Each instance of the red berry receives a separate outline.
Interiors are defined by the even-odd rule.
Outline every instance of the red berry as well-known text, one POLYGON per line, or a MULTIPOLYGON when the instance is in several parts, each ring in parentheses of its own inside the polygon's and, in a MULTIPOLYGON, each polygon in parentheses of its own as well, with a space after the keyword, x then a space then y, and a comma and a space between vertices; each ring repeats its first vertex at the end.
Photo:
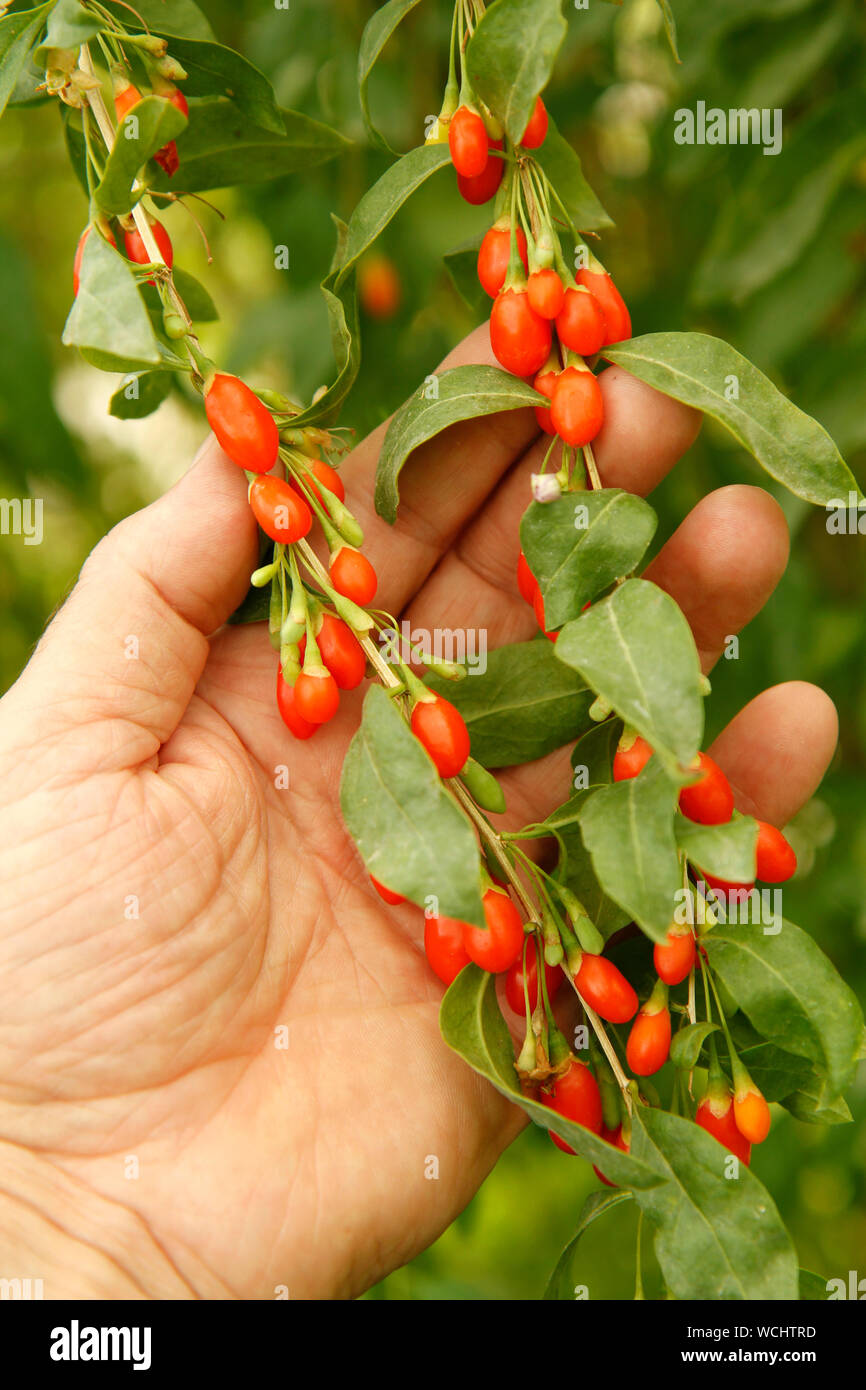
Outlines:
MULTIPOLYGON (((629 1152, 629 1146, 623 1138, 621 1124, 612 1131, 603 1125, 600 1135, 602 1139, 618 1148, 623 1152, 629 1152)), ((597 1166, 593 1164, 593 1169, 597 1177, 607 1186, 616 1187, 616 1183, 606 1177, 597 1166)))
POLYGON ((379 896, 389 905, 398 905, 406 902, 406 897, 394 892, 383 885, 372 875, 370 875, 371 882, 379 896))
POLYGON ((733 1106, 735 1124, 740 1134, 751 1144, 760 1144, 767 1136, 771 1123, 769 1107, 762 1093, 753 1084, 748 1088, 736 1091, 733 1106))
POLYGON ((386 319, 393 317, 399 307, 402 297, 402 287, 399 273, 393 262, 387 256, 375 254, 362 259, 358 267, 358 293, 361 307, 371 318, 386 319))
POLYGON ((253 481, 249 490, 249 502, 260 528, 276 543, 291 544, 306 536, 312 525, 312 514, 308 505, 288 483, 278 477, 258 475, 253 481))
POLYGON ((315 671, 301 671, 295 682, 295 705, 302 717, 312 724, 325 724, 336 714, 339 704, 339 691, 333 676, 326 671, 322 673, 315 671))
POLYGON ((538 586, 537 582, 532 574, 525 556, 521 549, 519 556, 517 568, 517 580, 519 592, 523 600, 532 606, 538 586))
POLYGON ((488 135, 483 121, 479 115, 465 105, 458 108, 449 122, 449 147, 453 164, 457 173, 467 178, 478 178, 485 170, 488 158, 488 135))
POLYGON ((533 608, 536 619, 540 629, 551 642, 556 642, 559 634, 555 632, 547 631, 546 624, 543 597, 540 588, 537 586, 533 599, 533 608))
MULTIPOLYGON (((534 389, 551 399, 554 391, 559 374, 557 370, 547 369, 538 373, 533 382, 534 389)), ((557 434, 552 421, 550 409, 539 406, 535 406, 535 412, 536 418, 540 428, 545 432, 552 435, 557 434)))
POLYGON ((790 844, 780 830, 766 822, 758 821, 758 830, 756 846, 757 879, 770 883, 780 883, 789 879, 795 871, 797 866, 796 856, 790 844))
POLYGON ((361 552, 350 546, 344 545, 331 556, 329 570, 331 581, 337 592, 362 606, 371 602, 377 592, 377 577, 374 568, 361 552))
POLYGON ((173 87, 171 91, 159 93, 179 110, 184 117, 188 119, 189 115, 189 108, 187 100, 183 92, 178 87, 173 87))
POLYGON ((464 946, 464 923, 458 920, 442 916, 425 918, 424 942, 427 959, 436 974, 446 985, 450 985, 464 967, 470 963, 470 958, 464 946))
POLYGON ((589 443, 599 433, 604 417, 603 398, 597 378, 589 371, 570 366, 560 373, 554 388, 551 404, 551 419, 556 431, 566 443, 579 447, 589 443))
MULTIPOLYGON (((92 229, 90 225, 83 230, 78 242, 73 263, 73 288, 74 296, 77 296, 80 282, 80 272, 85 246, 92 229)), ((112 233, 108 229, 106 237, 112 247, 116 247, 116 242, 112 233)))
POLYGON ((527 294, 530 307, 539 317, 549 320, 555 320, 562 310, 567 293, 557 272, 551 268, 545 268, 534 272, 529 277, 527 283, 527 294))
POLYGON ((708 887, 734 904, 742 903, 746 901, 750 892, 755 887, 754 883, 735 883, 716 877, 701 870, 700 875, 705 881, 708 887))
POLYGON ((168 177, 172 177, 177 171, 180 162, 175 141, 172 140, 155 153, 153 157, 164 171, 168 177))
MULTIPOLYGON (((511 253, 511 233, 510 220, 506 217, 500 219, 486 231, 479 250, 477 266, 479 280, 484 290, 490 297, 495 299, 502 289, 506 275, 511 253)), ((522 228, 518 226, 515 233, 515 238, 518 254, 526 270, 528 270, 527 249, 526 238, 522 228)))
POLYGON ((676 925, 668 931, 665 943, 655 943, 653 952, 654 966, 659 977, 669 986, 673 986, 681 982, 691 971, 694 965, 696 952, 694 936, 689 927, 676 925))
POLYGON ((326 490, 334 494, 341 502, 345 500, 345 489, 338 473, 326 462, 318 457, 307 460, 313 476, 308 472, 302 470, 303 487, 299 485, 297 490, 303 495, 303 489, 309 489, 320 504, 324 506, 322 495, 315 480, 322 484, 326 490))
POLYGON ((579 270, 576 277, 579 284, 584 285, 592 294, 601 306, 605 320, 604 346, 611 345, 631 337, 631 322, 629 312, 623 299, 610 276, 605 272, 594 272, 584 268, 579 270))
MULTIPOLYGON (((366 656, 355 635, 347 624, 333 614, 325 613, 322 617, 322 622, 316 640, 323 663, 333 676, 339 690, 351 690, 356 688, 364 678, 366 671, 366 656)), ((306 647, 306 636, 298 643, 302 661, 306 647)))
POLYGON ((277 701, 279 712, 285 724, 296 738, 305 740, 311 737, 317 730, 319 725, 311 722, 302 716, 296 708, 294 687, 288 684, 283 677, 281 669, 277 667, 277 701))
POLYGON ((686 817, 701 824, 712 825, 726 823, 730 820, 734 807, 733 793, 725 775, 714 761, 705 752, 698 753, 700 780, 683 788, 679 797, 679 808, 686 817))
POLYGON ((493 306, 490 321, 490 339, 494 355, 505 369, 517 376, 526 377, 538 372, 549 356, 552 338, 550 323, 532 312, 525 289, 511 289, 499 294, 493 306))
MULTIPOLYGON (((524 973, 526 981, 526 991, 528 995, 530 1011, 534 1011, 538 998, 538 952, 531 943, 527 948, 525 972, 522 953, 508 970, 505 986, 506 999, 510 1008, 522 1017, 525 1013, 524 986, 524 973)), ((565 978, 560 966, 550 966, 544 963, 545 983, 548 1000, 552 1003, 561 987, 565 978)))
POLYGON ((470 737, 465 723, 457 708, 436 693, 431 700, 420 700, 415 704, 411 716, 411 728, 432 759, 443 779, 456 776, 464 766, 470 753, 470 737))
POLYGON ((627 749, 618 748, 613 760, 613 778, 614 782, 631 779, 638 775, 653 754, 651 746, 638 735, 627 749))
POLYGON ((612 961, 601 955, 596 955, 583 951, 580 968, 575 978, 576 987, 586 1003, 598 1013, 602 1019, 615 1023, 624 1023, 631 1019, 638 1009, 638 998, 633 988, 612 961))
POLYGON ((134 85, 130 84, 115 95, 114 102, 116 114, 118 122, 122 122, 129 110, 141 100, 141 93, 134 85))
MULTIPOLYGON (((152 258, 145 245, 142 237, 137 227, 124 231, 124 244, 127 257, 132 261, 138 264, 151 264, 152 258)), ((173 263, 173 249, 170 237, 167 231, 159 221, 154 220, 150 222, 150 229, 162 257, 167 267, 171 268, 173 263)), ((155 282, 151 280, 149 284, 153 285, 155 282)))
POLYGON ((539 147, 545 140, 548 128, 548 115, 542 99, 538 95, 524 133, 520 143, 527 149, 534 149, 539 147))
POLYGON ((555 317, 558 337, 565 346, 585 357, 590 357, 600 351, 605 341, 605 319, 601 306, 589 291, 581 287, 575 288, 569 287, 565 292, 561 307, 555 317))
MULTIPOLYGON (((570 1069, 555 1081, 549 1092, 542 1091, 539 1096, 541 1103, 565 1118, 581 1125, 598 1135, 602 1128, 602 1108, 600 1092, 594 1077, 586 1064, 573 1057, 570 1069)), ((550 1136, 554 1143, 564 1152, 574 1154, 574 1150, 551 1131, 550 1136)))
POLYGON ((646 1012, 646 1004, 639 1012, 632 1025, 627 1043, 626 1054, 629 1067, 637 1076, 650 1076, 659 1070, 668 1058, 671 1039, 671 1023, 669 1010, 664 1007, 653 1013, 646 1012))
POLYGON ((696 1123, 703 1128, 724 1146, 726 1150, 748 1166, 750 1159, 751 1145, 738 1130, 735 1120, 732 1098, 729 1093, 726 1100, 705 1096, 698 1105, 696 1116, 696 1123))
POLYGON ((267 473, 276 461, 279 445, 278 431, 271 413, 245 383, 235 376, 217 373, 205 392, 205 408, 209 423, 222 449, 240 467, 259 474, 267 473))
POLYGON ((486 928, 466 924, 464 934, 464 944, 471 959, 483 969, 493 973, 499 973, 507 970, 520 958, 523 949, 524 931, 520 915, 509 895, 497 888, 490 888, 484 893, 483 900, 486 928))
MULTIPOLYGON (((486 166, 481 174, 476 177, 467 177, 457 173, 457 182, 458 190, 465 201, 471 205, 478 206, 488 202, 497 191, 502 180, 504 171, 504 160, 489 152, 486 166)), ((502 150, 502 140, 489 141, 489 151, 502 150)))

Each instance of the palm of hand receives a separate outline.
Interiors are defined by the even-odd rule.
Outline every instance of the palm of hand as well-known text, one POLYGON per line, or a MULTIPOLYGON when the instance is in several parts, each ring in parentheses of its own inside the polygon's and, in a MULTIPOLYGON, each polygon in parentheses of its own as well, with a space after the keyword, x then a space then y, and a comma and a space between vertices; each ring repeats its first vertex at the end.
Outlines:
MULTIPOLYGON (((351 696, 327 731, 304 745, 291 742, 273 706, 274 657, 258 628, 230 629, 205 642, 241 598, 256 550, 241 477, 212 448, 177 490, 110 536, 22 678, 3 701, 0 879, 8 885, 0 931, 0 1139, 38 1149, 90 1187, 139 1213, 195 1293, 269 1298, 283 1284, 291 1296, 352 1295, 426 1246, 463 1206, 522 1123, 521 1117, 445 1047, 438 1035, 439 986, 424 960, 418 910, 387 908, 377 900, 340 820, 335 788, 360 701, 351 696), (128 633, 141 637, 139 660, 126 661, 128 633)), ((532 617, 512 593, 515 537, 533 458, 531 417, 521 411, 501 422, 474 422, 436 444, 436 478, 424 478, 429 453, 405 472, 406 521, 393 533, 366 513, 377 437, 358 447, 350 499, 364 525, 389 607, 432 625, 483 627, 492 646, 532 635, 532 617)), ((744 497, 700 504, 654 563, 654 577, 678 598, 692 623, 707 669, 725 641, 765 600, 781 573, 779 519, 751 489, 727 489, 744 497), (720 593, 711 563, 714 530, 739 552, 725 555, 720 593)), ((832 750, 835 725, 821 692, 798 686, 765 693, 728 728, 718 750, 743 807, 781 821, 811 792, 832 750), (781 780, 755 764, 752 745, 768 731, 792 753, 781 780)), ((644 491, 674 462, 695 432, 689 413, 610 371, 611 400, 631 395, 630 410, 612 411, 597 453, 605 480, 644 491), (646 458, 634 454, 635 422, 646 458)), ((567 752, 505 777, 514 824, 544 815, 567 784, 567 752)), ((449 362, 479 359, 471 339, 449 362)))

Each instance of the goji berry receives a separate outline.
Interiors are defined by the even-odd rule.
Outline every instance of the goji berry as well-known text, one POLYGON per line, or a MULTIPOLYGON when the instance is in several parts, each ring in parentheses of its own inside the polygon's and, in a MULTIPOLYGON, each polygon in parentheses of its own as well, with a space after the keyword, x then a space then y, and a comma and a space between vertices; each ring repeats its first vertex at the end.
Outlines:
POLYGON ((537 587, 533 599, 533 610, 540 629, 551 642, 556 642, 559 634, 556 632, 547 631, 546 624, 544 602, 540 587, 537 587))
MULTIPOLYGON (((533 382, 534 389, 551 399, 560 370, 546 368, 537 374, 533 382)), ((552 421, 550 409, 539 406, 535 406, 535 413, 540 429, 551 435, 557 434, 552 421)))
POLYGON ((667 987, 662 983, 661 992, 657 986, 650 998, 641 1008, 632 1025, 627 1042, 626 1056, 629 1067, 637 1076, 651 1076, 663 1066, 669 1055, 671 1038, 671 1021, 667 1003, 667 987))
POLYGON ((425 918, 424 940, 425 952, 429 963, 437 975, 446 985, 450 985, 464 967, 471 962, 464 944, 464 924, 458 920, 442 916, 434 916, 425 918))
POLYGON ((283 544, 294 544, 308 533, 312 525, 312 514, 306 502, 287 482, 277 477, 258 475, 249 487, 249 502, 259 526, 274 541, 283 544))
POLYGON ((584 357, 589 357, 599 352, 605 341, 605 318, 601 306, 589 291, 582 287, 569 287, 565 292, 560 309, 555 316, 557 336, 564 345, 584 357))
POLYGON ((520 142, 526 149, 534 149, 539 147, 545 140, 549 124, 547 111, 540 96, 538 96, 520 142))
POLYGON ((613 760, 613 780, 617 782, 634 778, 640 773, 653 754, 653 749, 642 737, 636 736, 628 748, 618 747, 613 760))
POLYGON ((717 1140, 726 1150, 748 1166, 750 1161, 751 1146, 738 1129, 735 1121, 732 1095, 728 1092, 727 1097, 707 1094, 697 1106, 696 1122, 717 1140))
POLYGON ((115 109, 118 122, 122 122, 127 114, 141 99, 141 93, 131 82, 115 94, 114 101, 115 109))
POLYGON ((405 897, 389 889, 381 883, 372 875, 370 875, 371 883, 380 897, 389 905, 398 905, 407 901, 405 897))
MULTIPOLYGON (((316 640, 323 663, 333 676, 339 690, 353 690, 363 681, 366 671, 366 656, 355 635, 346 623, 333 614, 325 613, 322 617, 321 627, 316 635, 316 640)), ((298 643, 302 661, 306 646, 306 636, 298 643)))
MULTIPOLYGON (((602 1106, 600 1092, 595 1078, 587 1065, 574 1057, 569 1070, 555 1080, 549 1091, 539 1093, 540 1102, 566 1119, 582 1125, 594 1133, 599 1134, 602 1128, 602 1106)), ((550 1130, 550 1138, 564 1153, 575 1154, 574 1150, 550 1130)))
POLYGON ((549 356, 552 338, 550 323, 537 315, 531 310, 525 288, 505 290, 498 295, 493 306, 490 321, 490 341, 495 356, 504 368, 515 375, 525 377, 537 373, 549 356))
POLYGON ((739 1132, 750 1144, 759 1144, 767 1137, 771 1124, 771 1117, 769 1107, 762 1093, 751 1082, 746 1086, 736 1088, 733 1104, 734 1121, 739 1132))
POLYGON ((393 262, 385 255, 372 255, 362 259, 358 267, 358 289, 359 301, 363 310, 372 318, 385 319, 393 317, 399 307, 403 295, 399 273, 393 262))
MULTIPOLYGON (((501 290, 505 280, 511 253, 511 220, 505 215, 492 225, 485 234, 479 249, 477 268, 479 280, 484 290, 494 300, 501 290)), ((528 269, 526 238, 522 228, 518 226, 515 230, 515 240, 518 253, 526 271, 528 269)))
POLYGON ((686 817, 701 824, 712 825, 726 823, 730 820, 734 807, 733 792, 723 772, 710 756, 702 752, 698 756, 699 781, 683 788, 679 797, 679 808, 686 817))
POLYGON ((324 724, 334 717, 339 706, 339 691, 333 676, 326 670, 302 670, 295 683, 295 706, 301 716, 311 724, 324 724))
POLYGON ((464 104, 456 110, 449 124, 448 136, 451 158, 457 173, 467 178, 476 178, 484 172, 488 158, 488 134, 481 117, 464 104))
POLYGON ((538 585, 530 569, 524 553, 521 549, 519 556, 517 568, 517 578, 518 588, 522 598, 529 604, 533 604, 538 585))
POLYGON ((797 866, 796 856, 792 847, 780 830, 766 822, 758 821, 758 831, 756 845, 756 878, 767 883, 780 883, 789 879, 795 871, 797 866))
MULTIPOLYGON (((623 1137, 621 1124, 612 1131, 603 1125, 599 1136, 604 1140, 624 1152, 629 1153, 629 1146, 623 1137)), ((593 1169, 597 1177, 606 1185, 610 1187, 618 1187, 616 1183, 606 1177, 597 1166, 593 1164, 593 1169)))
POLYGON ((551 418, 556 432, 566 442, 578 448, 591 442, 599 432, 604 418, 603 398, 597 378, 589 371, 570 366, 558 375, 551 401, 551 418))
POLYGON ((673 986, 681 982, 691 971, 695 962, 696 949, 693 932, 688 926, 676 924, 669 929, 665 943, 655 943, 653 953, 654 965, 658 975, 668 986, 673 986))
POLYGON ((279 447, 279 436, 273 416, 267 408, 242 380, 234 376, 217 372, 205 391, 205 408, 209 423, 222 449, 240 468, 260 474, 267 473, 275 463, 279 447))
POLYGON ((303 485, 309 489, 320 504, 325 505, 320 491, 314 478, 338 498, 341 502, 345 501, 345 489, 339 474, 325 461, 319 458, 312 458, 307 461, 314 477, 307 471, 302 471, 303 485))
POLYGON ((566 297, 566 291, 559 276, 555 270, 549 267, 537 270, 530 274, 527 283, 527 295, 531 309, 542 319, 555 320, 561 314, 566 297))
MULTIPOLYGON (((458 173, 456 178, 458 190, 465 201, 471 205, 478 206, 488 202, 497 191, 502 181, 504 170, 504 160, 493 153, 488 153, 487 163, 482 173, 475 177, 467 177, 458 173)), ((489 151, 502 150, 502 141, 497 139, 489 141, 489 151)))
POLYGON ((296 739, 306 740, 316 733, 320 725, 311 722, 302 716, 296 708, 294 687, 286 682, 279 666, 277 672, 277 703, 279 712, 284 722, 296 739))
MULTIPOLYGON (((526 951, 525 969, 522 953, 510 968, 506 977, 505 988, 506 998, 510 1008, 517 1014, 525 1015, 524 983, 525 979, 530 1011, 534 1011, 538 998, 538 952, 530 942, 526 951)), ((550 966, 545 962, 544 967, 546 988, 548 1000, 552 1002, 558 994, 565 978, 560 966, 550 966)))
POLYGON ((443 778, 451 778, 459 773, 470 754, 470 737, 462 716, 455 706, 438 694, 433 694, 431 699, 419 700, 413 708, 410 721, 412 730, 432 759, 443 778))
POLYGON ((509 969, 521 956, 524 939, 523 924, 518 911, 508 893, 498 888, 489 888, 484 894, 482 899, 486 924, 486 929, 465 923, 464 943, 471 960, 481 968, 492 973, 500 973, 509 969))
POLYGON ((576 275, 578 283, 585 286, 599 303, 605 317, 605 329, 604 346, 612 345, 631 337, 631 322, 628 309, 612 278, 604 271, 592 271, 587 268, 581 268, 576 275))
MULTIPOLYGON (((89 225, 83 231, 78 241, 73 264, 73 288, 74 296, 77 296, 80 283, 80 272, 85 246, 92 229, 89 225)), ((107 230, 105 235, 111 246, 116 248, 116 241, 111 231, 107 230)))
POLYGON ((583 951, 579 970, 574 978, 577 989, 587 1004, 597 1012, 602 1019, 615 1023, 628 1022, 638 1010, 638 998, 633 988, 612 961, 605 957, 583 951))
POLYGON ((378 585, 376 573, 372 565, 360 551, 345 544, 331 555, 329 567, 330 578, 335 590, 345 597, 362 606, 370 603, 376 593, 378 585))
MULTIPOLYGON (((135 263, 145 265, 151 263, 152 258, 137 227, 124 231, 124 244, 127 257, 135 263)), ((173 246, 168 232, 158 220, 151 220, 150 229, 165 264, 170 269, 173 264, 173 246)), ((147 283, 153 284, 154 280, 147 283)))

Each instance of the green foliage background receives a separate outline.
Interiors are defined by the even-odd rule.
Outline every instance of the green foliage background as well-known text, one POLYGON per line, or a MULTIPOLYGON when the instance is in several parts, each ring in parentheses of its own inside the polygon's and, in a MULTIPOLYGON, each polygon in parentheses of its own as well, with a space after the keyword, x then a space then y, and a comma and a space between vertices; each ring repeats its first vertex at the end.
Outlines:
MULTIPOLYGON (((547 101, 560 128, 577 147, 590 180, 618 225, 602 238, 602 253, 631 306, 635 332, 701 329, 725 337, 828 428, 863 485, 866 476, 866 229, 866 133, 863 129, 866 15, 856 0, 673 0, 682 65, 673 62, 655 0, 625 0, 622 8, 591 0, 587 10, 564 7, 570 29, 547 101), (679 146, 673 140, 675 110, 706 106, 782 108, 783 152, 770 158, 757 147, 679 146)), ((71 296, 71 257, 87 208, 67 163, 56 109, 41 105, 7 112, 0 131, 0 495, 45 498, 45 538, 41 547, 0 536, 0 686, 11 684, 91 546, 115 521, 156 494, 182 472, 205 425, 195 402, 177 394, 151 420, 121 424, 103 415, 114 383, 58 345, 71 296)), ((205 0, 203 6, 220 40, 242 51, 273 80, 279 101, 333 124, 357 143, 340 161, 305 175, 213 195, 226 220, 195 202, 215 260, 208 266, 200 234, 180 207, 166 214, 180 264, 207 283, 223 316, 203 333, 204 345, 227 367, 307 398, 331 373, 326 314, 318 288, 333 249, 332 211, 344 218, 389 161, 366 143, 354 79, 359 38, 374 5, 358 0, 293 0, 287 11, 253 0, 205 0), (289 248, 289 271, 273 268, 277 246, 289 248)), ((722 661, 714 674, 710 735, 762 687, 794 677, 822 683, 840 708, 841 747, 826 783, 794 827, 802 870, 785 892, 786 913, 812 932, 862 998, 866 995, 866 574, 863 536, 828 536, 823 514, 779 492, 793 536, 790 566, 773 600, 741 637, 738 660, 722 661)), ((561 1154, 532 1128, 509 1151, 467 1210, 429 1251, 371 1291, 372 1298, 538 1298, 595 1179, 588 1165, 561 1154)), ((402 305, 389 322, 363 320, 364 362, 342 419, 363 433, 395 408, 476 320, 442 269, 441 254, 484 230, 486 213, 463 205, 446 169, 400 212, 382 240, 403 281, 402 305)), ((831 1278, 856 1268, 866 1245, 866 1089, 862 1068, 852 1124, 821 1131, 781 1113, 753 1163, 792 1230, 802 1265, 831 1278)), ((449 17, 446 0, 422 0, 386 49, 369 87, 374 118, 397 150, 418 144, 441 99, 449 17)), ((744 454, 716 429, 705 427, 698 444, 652 499, 662 519, 656 549, 703 494, 730 481, 767 484, 744 454)), ((636 1212, 628 1203, 602 1218, 584 1237, 580 1276, 593 1297, 629 1297, 636 1212)), ((647 1297, 660 1295, 652 1257, 645 1251, 647 1297)))

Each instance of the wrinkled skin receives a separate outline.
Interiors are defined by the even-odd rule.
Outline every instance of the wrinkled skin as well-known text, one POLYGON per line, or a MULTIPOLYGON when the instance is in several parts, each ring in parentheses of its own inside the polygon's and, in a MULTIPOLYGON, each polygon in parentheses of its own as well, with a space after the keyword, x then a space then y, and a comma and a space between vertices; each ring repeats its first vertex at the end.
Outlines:
MULTIPOLYGON (((222 630, 257 560, 244 477, 209 440, 190 471, 166 497, 119 525, 98 547, 20 679, 0 703, 0 1246, 5 1268, 23 1248, 38 1254, 49 1296, 273 1298, 283 1285, 291 1298, 354 1296, 430 1243, 464 1206, 523 1123, 521 1114, 472 1073, 439 1039, 437 1017, 442 988, 422 956, 422 914, 411 906, 387 908, 377 896, 341 824, 337 796, 340 765, 359 716, 363 690, 344 696, 338 718, 306 744, 294 742, 278 718, 274 696, 276 659, 261 626, 222 630)), ((517 530, 531 472, 546 447, 530 410, 459 425, 419 450, 404 473, 400 521, 392 531, 371 512, 371 486, 382 430, 357 447, 341 474, 380 576, 379 603, 418 626, 485 628, 490 647, 532 636, 535 621, 516 591, 517 530)), ((705 671, 769 596, 787 563, 787 528, 777 504, 759 488, 727 487, 702 500, 656 558, 648 573, 679 601, 695 633, 705 671)), ((782 825, 817 787, 836 743, 836 716, 827 697, 810 685, 791 683, 765 692, 739 713, 711 750, 732 780, 740 808, 782 825)), ((603 483, 648 493, 694 440, 699 417, 614 368, 602 376, 607 418, 596 451, 603 483)), ((568 790, 568 750, 504 776, 511 826, 541 818, 568 790)), ((447 365, 491 360, 482 329, 452 353, 447 365)))

